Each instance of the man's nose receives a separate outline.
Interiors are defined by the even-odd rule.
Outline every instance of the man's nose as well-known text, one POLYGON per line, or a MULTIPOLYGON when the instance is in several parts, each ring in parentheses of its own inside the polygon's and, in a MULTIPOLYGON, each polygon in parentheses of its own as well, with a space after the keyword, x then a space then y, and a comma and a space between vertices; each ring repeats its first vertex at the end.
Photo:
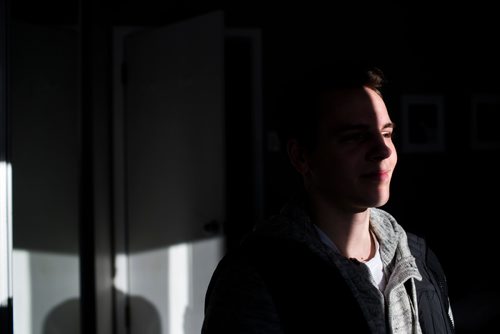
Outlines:
POLYGON ((377 136, 373 141, 372 146, 368 154, 368 158, 371 160, 383 160, 389 157, 393 154, 393 150, 388 144, 387 145, 386 138, 382 136, 377 136))

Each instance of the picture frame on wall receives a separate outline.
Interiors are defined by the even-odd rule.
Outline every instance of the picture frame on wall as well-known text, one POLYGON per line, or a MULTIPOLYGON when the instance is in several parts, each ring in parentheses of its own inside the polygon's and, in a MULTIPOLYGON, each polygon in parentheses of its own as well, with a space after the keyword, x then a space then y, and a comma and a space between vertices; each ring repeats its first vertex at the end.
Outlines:
POLYGON ((492 94, 473 94, 471 98, 471 145, 472 149, 500 149, 500 132, 498 129, 498 125, 500 121, 500 96, 492 94))
POLYGON ((402 124, 402 151, 407 153, 430 152, 439 152, 445 150, 444 99, 443 95, 431 95, 403 94, 401 98, 402 112, 401 118, 402 124))

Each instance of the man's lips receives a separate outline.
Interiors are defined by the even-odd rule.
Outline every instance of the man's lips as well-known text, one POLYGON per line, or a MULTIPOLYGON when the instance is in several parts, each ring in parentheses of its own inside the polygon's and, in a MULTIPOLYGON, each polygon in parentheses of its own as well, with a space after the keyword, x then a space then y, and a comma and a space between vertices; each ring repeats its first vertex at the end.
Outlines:
POLYGON ((363 178, 376 181, 385 181, 391 178, 391 171, 389 170, 377 170, 375 171, 374 171, 363 174, 362 175, 363 178))

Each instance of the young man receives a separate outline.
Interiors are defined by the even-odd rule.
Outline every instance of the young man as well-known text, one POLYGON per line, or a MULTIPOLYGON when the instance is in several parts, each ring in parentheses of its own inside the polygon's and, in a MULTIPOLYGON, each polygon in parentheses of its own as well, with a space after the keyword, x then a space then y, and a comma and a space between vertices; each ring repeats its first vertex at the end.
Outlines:
POLYGON ((448 299, 445 276, 435 255, 426 246, 424 240, 406 232, 390 214, 378 208, 388 202, 390 191, 390 183, 397 161, 397 153, 392 138, 394 128, 380 91, 384 75, 377 68, 344 67, 336 71, 321 71, 298 82, 290 92, 287 108, 287 152, 291 163, 303 180, 303 192, 286 204, 279 214, 257 228, 243 241, 239 249, 226 255, 214 273, 206 297, 206 312, 202 333, 436 333, 452 333, 454 329, 448 299))

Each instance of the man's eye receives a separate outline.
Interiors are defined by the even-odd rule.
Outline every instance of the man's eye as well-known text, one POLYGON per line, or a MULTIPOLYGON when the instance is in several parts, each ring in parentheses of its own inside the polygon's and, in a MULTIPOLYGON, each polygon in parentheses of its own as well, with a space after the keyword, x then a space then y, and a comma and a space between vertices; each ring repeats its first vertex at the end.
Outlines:
POLYGON ((393 132, 384 132, 382 133, 385 138, 392 138, 393 134, 393 132))

